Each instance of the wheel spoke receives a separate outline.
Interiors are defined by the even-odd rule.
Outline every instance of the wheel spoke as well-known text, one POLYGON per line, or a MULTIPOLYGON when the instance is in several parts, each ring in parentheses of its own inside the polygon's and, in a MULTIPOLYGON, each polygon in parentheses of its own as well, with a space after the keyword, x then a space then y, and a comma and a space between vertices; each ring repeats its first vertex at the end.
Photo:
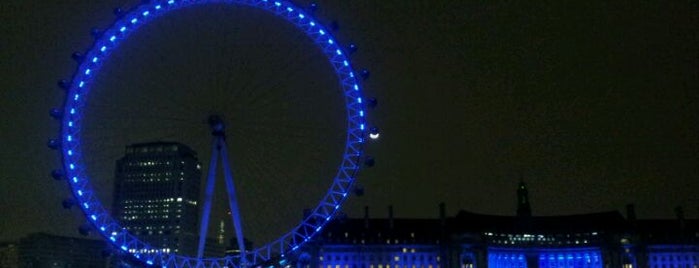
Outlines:
MULTIPOLYGON (((344 49, 326 28, 305 11, 288 1, 235 0, 231 1, 205 0, 199 1, 157 0, 144 2, 123 15, 97 38, 92 49, 88 51, 73 76, 73 83, 68 87, 63 109, 65 115, 61 120, 60 146, 52 146, 61 150, 63 165, 73 193, 88 219, 102 235, 118 248, 147 263, 171 267, 239 267, 268 261, 280 254, 296 250, 321 228, 341 206, 358 170, 366 124, 365 109, 357 76, 344 49), (260 9, 286 21, 296 27, 295 38, 302 36, 322 52, 335 75, 344 104, 345 112, 342 124, 346 128, 344 147, 335 179, 309 218, 275 240, 249 251, 245 247, 239 204, 225 142, 222 136, 215 135, 207 178, 206 193, 199 234, 196 256, 182 256, 161 250, 157 245, 152 246, 125 230, 101 204, 94 189, 88 181, 90 167, 103 165, 95 162, 107 162, 118 148, 111 148, 101 157, 97 157, 95 152, 102 140, 119 141, 128 140, 134 136, 131 130, 140 129, 142 134, 151 131, 154 138, 173 137, 169 131, 189 128, 196 120, 176 116, 182 113, 199 114, 203 112, 189 102, 188 98, 199 93, 191 90, 180 94, 151 95, 147 98, 134 98, 132 104, 135 109, 126 106, 112 105, 113 101, 122 91, 91 92, 98 96, 88 105, 87 98, 91 88, 99 84, 95 78, 104 64, 123 42, 142 26, 166 13, 204 3, 232 4, 260 9), (215 175, 219 156, 222 162, 229 206, 241 254, 237 256, 210 258, 204 257, 204 252, 215 188, 215 175), (143 124, 132 120, 146 118, 156 120, 162 124, 143 124), (94 126, 85 126, 84 121, 96 122, 94 126), (121 130, 125 133, 108 133, 110 129, 114 131, 121 130)), ((292 177, 281 165, 265 161, 281 162, 288 157, 294 157, 293 153, 283 151, 282 142, 290 139, 298 141, 328 138, 316 133, 328 130, 322 126, 301 126, 288 119, 299 119, 315 111, 304 103, 305 99, 292 96, 299 93, 285 87, 283 79, 266 79, 271 75, 264 73, 245 76, 246 64, 238 65, 219 64, 211 67, 231 72, 243 72, 237 77, 213 78, 208 85, 224 88, 227 83, 239 85, 229 99, 248 105, 237 109, 252 109, 259 120, 250 122, 252 132, 273 133, 285 130, 279 139, 267 141, 261 145, 262 149, 272 151, 267 159, 256 156, 246 171, 252 173, 274 172, 281 177, 292 177), (285 107, 275 107, 270 99, 282 101, 285 107), (288 113, 290 107, 300 108, 301 113, 288 113), (272 95, 279 88, 284 89, 277 96, 272 95)), ((276 63, 279 70, 291 78, 297 78, 302 70, 298 67, 318 57, 296 47, 287 54, 291 58, 280 59, 270 56, 261 58, 266 63, 276 63)), ((146 88, 172 85, 166 75, 152 80, 140 78, 140 86, 146 88)), ((275 44, 274 37, 265 36, 267 44, 275 44)), ((174 68, 163 73, 173 76, 178 74, 174 68)), ((311 168, 308 162, 297 166, 305 170, 311 168)), ((311 150, 319 150, 324 147, 306 146, 311 150)), ((313 161, 319 161, 320 156, 312 155, 313 161)), ((326 117, 311 117, 319 121, 326 117)))

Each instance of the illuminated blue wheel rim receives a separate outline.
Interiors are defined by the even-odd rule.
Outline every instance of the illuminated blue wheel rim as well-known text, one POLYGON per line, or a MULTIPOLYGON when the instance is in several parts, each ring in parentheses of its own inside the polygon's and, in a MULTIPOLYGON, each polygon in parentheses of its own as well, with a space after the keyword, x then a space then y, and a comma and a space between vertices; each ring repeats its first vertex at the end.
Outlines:
POLYGON ((103 206, 95 194, 87 176, 84 159, 90 157, 81 153, 81 126, 84 110, 93 80, 102 65, 119 45, 141 26, 158 17, 171 11, 196 5, 211 3, 220 3, 249 6, 264 10, 286 20, 305 33, 322 51, 335 70, 344 97, 347 114, 347 131, 345 147, 341 163, 330 187, 317 206, 296 226, 276 240, 246 253, 247 266, 262 263, 296 250, 318 233, 340 208, 351 189, 359 169, 366 128, 366 112, 362 97, 360 84, 347 53, 326 28, 319 23, 310 15, 288 1, 259 0, 161 0, 139 6, 121 17, 97 38, 92 48, 87 52, 72 78, 64 103, 60 137, 62 159, 66 177, 73 193, 82 211, 96 230, 116 247, 149 264, 170 267, 237 267, 241 265, 239 256, 230 256, 219 258, 198 258, 167 253, 142 241, 121 227, 103 206))

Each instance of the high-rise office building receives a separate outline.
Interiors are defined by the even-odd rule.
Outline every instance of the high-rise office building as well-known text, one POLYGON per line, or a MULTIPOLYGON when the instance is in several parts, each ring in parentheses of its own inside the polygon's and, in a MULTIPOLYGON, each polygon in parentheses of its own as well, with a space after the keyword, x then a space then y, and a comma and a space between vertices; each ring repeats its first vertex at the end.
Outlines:
POLYGON ((116 164, 113 215, 126 229, 151 245, 165 252, 192 255, 196 254, 198 214, 198 203, 200 190, 201 172, 201 165, 196 156, 196 152, 183 144, 171 142, 155 142, 149 143, 134 144, 126 147, 125 155, 116 164))

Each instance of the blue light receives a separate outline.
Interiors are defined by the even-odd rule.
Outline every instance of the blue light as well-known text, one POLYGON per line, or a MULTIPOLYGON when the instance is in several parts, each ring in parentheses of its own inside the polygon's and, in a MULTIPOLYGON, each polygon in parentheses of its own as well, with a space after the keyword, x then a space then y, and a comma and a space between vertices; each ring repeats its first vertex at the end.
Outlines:
MULTIPOLYGON (((322 49, 327 61, 336 67, 335 71, 342 85, 341 89, 349 101, 345 106, 352 112, 345 114, 346 120, 350 120, 350 125, 347 129, 346 148, 352 148, 357 145, 356 140, 363 141, 364 132, 359 132, 358 125, 363 131, 367 128, 364 118, 357 120, 356 115, 363 117, 369 116, 363 111, 362 100, 357 96, 362 96, 361 92, 351 93, 352 89, 360 91, 355 79, 345 80, 350 77, 355 78, 349 56, 353 51, 345 50, 340 39, 335 42, 332 29, 326 34, 325 27, 321 22, 317 26, 312 15, 308 16, 309 20, 305 20, 305 8, 297 7, 289 0, 267 0, 245 1, 232 0, 222 1, 190 1, 161 0, 152 2, 142 1, 143 6, 136 8, 126 16, 119 16, 109 29, 101 32, 105 35, 96 35, 95 47, 86 55, 94 55, 90 62, 84 62, 73 75, 77 84, 66 84, 70 93, 66 96, 64 109, 71 112, 69 116, 65 116, 61 119, 68 129, 62 129, 62 137, 68 141, 63 151, 66 165, 70 167, 68 174, 73 192, 79 200, 78 208, 87 208, 91 205, 97 209, 103 208, 100 202, 90 199, 94 193, 90 190, 88 177, 82 174, 87 167, 83 161, 84 152, 71 150, 81 146, 80 136, 72 137, 80 128, 82 113, 88 111, 77 109, 90 99, 87 95, 80 100, 81 94, 89 92, 92 82, 92 67, 96 77, 101 69, 98 64, 109 60, 104 56, 112 53, 106 53, 107 48, 116 49, 118 44, 141 25, 149 22, 150 10, 153 10, 153 19, 164 13, 200 3, 218 2, 239 4, 243 3, 262 8, 286 19, 308 36, 316 41, 315 45, 322 49), (350 98, 356 98, 358 102, 352 103, 350 98), (74 85, 80 88, 69 88, 74 85), (347 57, 342 53, 348 52, 347 57), (153 3, 152 7, 146 3, 153 3), (143 17, 138 16, 139 11, 143 17), (167 3, 163 8, 162 3, 167 3)), ((100 231, 106 234, 106 226, 110 226, 110 235, 105 236, 116 246, 136 257, 141 257, 148 265, 171 263, 172 259, 152 259, 165 253, 140 242, 125 231, 117 239, 115 231, 123 228, 110 217, 106 217, 91 209, 82 209, 100 231), (95 224, 98 217, 101 224, 95 224), (144 253, 156 251, 153 255, 144 253)), ((328 191, 332 198, 337 198, 337 193, 341 193, 343 198, 339 201, 327 197, 319 204, 313 217, 299 226, 313 226, 311 230, 322 231, 324 222, 316 220, 324 214, 326 222, 332 220, 332 214, 340 210, 342 201, 348 196, 349 192, 345 191, 336 192, 335 188, 328 191), (328 205, 335 207, 333 213, 317 213, 321 210, 326 210, 328 205)), ((351 173, 335 177, 336 183, 351 183, 354 177, 351 173)), ((283 250, 299 250, 304 244, 297 240, 298 243, 285 243, 283 250)), ((361 147, 357 153, 345 153, 344 157, 362 155, 361 147)), ((304 242, 312 239, 304 235, 304 242)), ((201 265, 201 260, 190 259, 201 265)), ((290 233, 297 236, 301 233, 290 233)), ((263 246, 270 248, 272 244, 263 246)), ((346 169, 341 164, 340 169, 346 169)))

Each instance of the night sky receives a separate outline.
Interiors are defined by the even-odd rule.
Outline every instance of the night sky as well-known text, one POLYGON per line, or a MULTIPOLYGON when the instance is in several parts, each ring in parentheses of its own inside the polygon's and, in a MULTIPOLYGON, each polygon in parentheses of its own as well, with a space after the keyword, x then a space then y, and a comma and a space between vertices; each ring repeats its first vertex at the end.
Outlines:
MULTIPOLYGON (((397 217, 437 217, 439 202, 446 202, 450 216, 460 209, 499 215, 514 215, 516 185, 522 177, 527 182, 534 215, 557 215, 622 210, 627 203, 635 203, 639 218, 673 218, 673 207, 682 205, 688 218, 699 218, 699 36, 698 3, 689 1, 541 3, 474 1, 356 1, 320 1, 316 14, 321 22, 339 21, 339 28, 334 34, 343 43, 356 42, 360 50, 352 57, 355 68, 369 68, 372 76, 363 83, 366 97, 377 97, 379 105, 370 112, 370 123, 382 129, 380 141, 367 144, 366 152, 376 158, 376 167, 363 169, 358 179, 366 194, 350 198, 343 210, 350 216, 359 217, 367 204, 373 216, 386 217, 388 205, 393 205, 397 217)), ((334 74, 318 49, 304 35, 280 19, 250 8, 203 6, 171 13, 138 30, 116 51, 101 70, 89 98, 83 139, 92 182, 106 205, 110 204, 114 163, 128 143, 162 140, 184 142, 198 151, 201 162, 208 163, 210 137, 204 119, 211 113, 222 114, 228 123, 228 139, 246 232, 256 242, 268 240, 299 222, 303 208, 314 206, 331 182, 343 147, 344 109, 334 74)), ((66 184, 50 179, 49 172, 60 164, 58 154, 47 149, 46 140, 57 135, 58 123, 47 115, 50 108, 60 105, 64 93, 55 86, 57 79, 69 78, 76 66, 69 54, 87 49, 93 40, 89 34, 91 27, 106 27, 113 21, 113 7, 127 7, 137 1, 52 1, 4 0, 0 5, 0 68, 2 75, 0 137, 0 242, 40 231, 76 236, 76 227, 85 221, 77 210, 65 211, 59 202, 70 195, 66 184)), ((225 218, 225 205, 217 204, 213 220, 225 218)))

